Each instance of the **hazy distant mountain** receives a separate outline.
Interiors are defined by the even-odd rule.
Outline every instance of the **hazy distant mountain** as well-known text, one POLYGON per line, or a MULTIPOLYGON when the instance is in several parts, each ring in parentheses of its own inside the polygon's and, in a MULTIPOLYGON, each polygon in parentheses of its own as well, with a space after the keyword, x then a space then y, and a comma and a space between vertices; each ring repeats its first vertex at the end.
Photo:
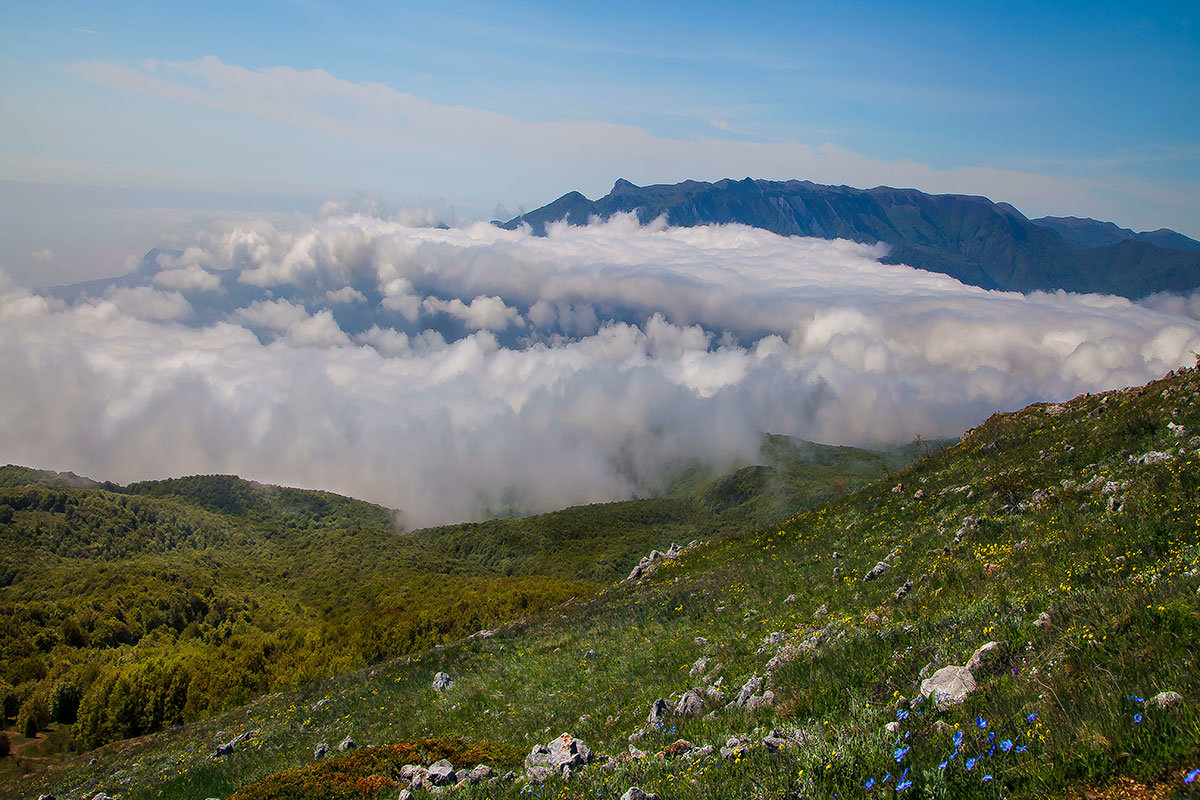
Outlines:
POLYGON ((1127 228, 1122 228, 1113 223, 1087 218, 1048 216, 1032 220, 1036 224, 1057 232, 1070 243, 1083 247, 1094 247, 1112 244, 1123 241, 1141 241, 1163 248, 1193 252, 1200 251, 1200 242, 1172 230, 1164 228, 1146 232, 1136 232, 1127 228))
POLYGON ((607 196, 593 201, 574 191, 543 207, 498 224, 510 229, 527 223, 535 233, 544 234, 547 224, 564 219, 571 225, 583 225, 593 216, 605 219, 618 212, 636 212, 642 223, 664 216, 669 225, 692 226, 716 223, 741 223, 783 234, 887 243, 892 249, 884 260, 947 274, 965 283, 988 288, 1026 292, 1036 290, 1110 293, 1137 299, 1160 291, 1185 292, 1200 287, 1200 252, 1160 246, 1177 238, 1200 245, 1185 237, 1166 230, 1084 247, 1052 226, 1029 220, 1012 206, 976 196, 927 194, 916 190, 879 187, 867 190, 801 181, 724 180, 713 183, 688 181, 677 184, 640 187, 620 178, 607 196))

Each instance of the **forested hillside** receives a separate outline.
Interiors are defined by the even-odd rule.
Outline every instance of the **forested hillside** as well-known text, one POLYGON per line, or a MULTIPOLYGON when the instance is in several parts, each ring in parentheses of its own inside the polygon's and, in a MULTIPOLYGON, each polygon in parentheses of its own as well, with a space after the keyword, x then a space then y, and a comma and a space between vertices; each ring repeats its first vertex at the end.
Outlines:
POLYGON ((8 722, 22 733, 53 729, 53 749, 89 748, 191 721, 281 688, 298 686, 519 619, 572 598, 588 597, 628 572, 630 563, 653 548, 709 536, 783 515, 787 509, 826 498, 911 461, 913 448, 888 454, 769 438, 764 442, 764 464, 717 477, 698 469, 681 474, 667 497, 586 506, 524 519, 500 519, 406 532, 397 529, 395 511, 330 493, 268 486, 229 476, 197 476, 123 486, 13 466, 0 468, 0 683, 8 722))

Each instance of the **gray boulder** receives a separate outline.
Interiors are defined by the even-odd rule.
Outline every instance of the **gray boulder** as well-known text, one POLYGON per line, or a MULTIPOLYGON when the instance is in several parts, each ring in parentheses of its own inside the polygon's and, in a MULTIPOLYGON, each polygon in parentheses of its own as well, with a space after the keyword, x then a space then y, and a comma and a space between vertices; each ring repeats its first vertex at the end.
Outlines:
POLYGON ((356 748, 357 746, 355 741, 348 734, 338 746, 340 751, 345 752, 356 748))
POLYGON ((433 678, 432 687, 435 691, 442 692, 447 691, 453 687, 454 683, 453 679, 447 674, 443 672, 437 672, 433 678))
POLYGON ((759 696, 752 696, 745 703, 744 708, 747 713, 752 713, 761 710, 773 707, 775 703, 775 697, 772 691, 768 691, 759 696))
POLYGON ((430 783, 435 786, 448 786, 456 782, 456 772, 451 762, 445 759, 436 762, 429 767, 427 778, 430 783))
POLYGON ((911 581, 904 581, 906 582, 895 591, 894 598, 898 601, 903 599, 912 591, 912 585, 911 581))
POLYGON ((941 712, 965 701, 968 695, 977 689, 977 685, 971 671, 965 667, 951 665, 939 669, 920 684, 920 691, 923 696, 934 699, 936 707, 941 712))
POLYGON ((762 686, 762 678, 756 675, 750 678, 741 688, 736 697, 732 702, 739 707, 744 706, 746 702, 760 690, 762 686))
POLYGON ((652 704, 647 720, 650 724, 655 725, 665 719, 670 712, 670 707, 664 699, 658 697, 652 704))
POLYGON ((565 732, 556 739, 548 744, 547 748, 549 752, 549 766, 554 769, 563 770, 568 767, 579 767, 588 763, 592 757, 591 751, 584 742, 565 732))
POLYGON ((313 755, 314 759, 321 759, 329 752, 329 746, 325 743, 319 743, 315 749, 313 755))
POLYGON ((218 758, 232 754, 234 750, 234 747, 232 743, 227 743, 216 746, 213 758, 218 758))
POLYGON ((701 696, 694 690, 689 690, 679 700, 674 709, 675 716, 699 716, 703 714, 704 710, 704 702, 701 696))
POLYGON ((711 661, 706 657, 700 657, 693 664, 689 672, 690 676, 695 676, 704 673, 711 661))

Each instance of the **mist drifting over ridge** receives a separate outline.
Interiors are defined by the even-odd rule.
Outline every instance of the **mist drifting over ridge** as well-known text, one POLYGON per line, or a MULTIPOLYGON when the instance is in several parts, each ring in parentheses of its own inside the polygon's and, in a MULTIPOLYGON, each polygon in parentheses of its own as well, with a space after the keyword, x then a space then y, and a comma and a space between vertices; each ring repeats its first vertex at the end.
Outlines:
POLYGON ((329 206, 312 225, 285 231, 263 221, 207 230, 181 251, 159 252, 127 279, 72 292, 34 294, 8 284, 0 291, 0 460, 64 469, 120 481, 192 473, 227 472, 269 482, 329 489, 403 509, 407 525, 463 520, 502 506, 529 512, 623 497, 653 488, 666 473, 693 460, 719 467, 754 460, 764 430, 830 443, 877 444, 956 434, 997 410, 1145 381, 1192 360, 1200 345, 1195 299, 1155 298, 1138 304, 1110 296, 1002 293, 965 286, 946 276, 878 262, 884 251, 854 242, 785 237, 738 225, 689 228, 642 227, 628 215, 585 227, 552 226, 546 238, 481 224, 438 229, 329 206))

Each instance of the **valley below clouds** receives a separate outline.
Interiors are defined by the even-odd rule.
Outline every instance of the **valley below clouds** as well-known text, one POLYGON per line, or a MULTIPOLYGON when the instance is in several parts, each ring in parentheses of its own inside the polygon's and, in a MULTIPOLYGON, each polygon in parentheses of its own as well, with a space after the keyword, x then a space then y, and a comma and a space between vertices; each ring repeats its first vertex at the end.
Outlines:
POLYGON ((0 460, 125 482, 181 474, 230 473, 265 482, 332 490, 402 509, 405 526, 458 521, 502 511, 533 512, 654 492, 672 472, 695 462, 719 468, 755 461, 763 431, 834 444, 879 445, 957 435, 994 412, 1147 381, 1195 360, 1200 344, 1195 298, 1157 297, 1138 303, 1110 296, 1003 293, 964 285, 946 276, 878 262, 883 249, 846 241, 788 238, 739 225, 671 229, 623 217, 585 227, 552 226, 546 238, 480 223, 440 229, 330 205, 311 223, 285 230, 263 220, 213 227, 176 251, 153 251, 129 277, 36 293, 0 282, 0 460))

